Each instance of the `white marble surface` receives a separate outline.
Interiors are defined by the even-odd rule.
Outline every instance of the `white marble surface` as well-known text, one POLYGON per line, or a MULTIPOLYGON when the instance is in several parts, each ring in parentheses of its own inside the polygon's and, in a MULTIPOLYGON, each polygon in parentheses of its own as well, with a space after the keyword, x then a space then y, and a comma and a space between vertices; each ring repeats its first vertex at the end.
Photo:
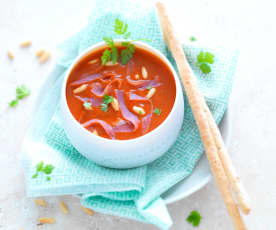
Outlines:
MULTIPOLYGON (((10 230, 22 228, 26 230, 43 229, 74 229, 83 230, 120 229, 145 230, 156 229, 155 227, 120 218, 99 214, 89 217, 80 211, 78 199, 67 197, 59 198, 53 197, 45 199, 50 203, 47 208, 36 207, 32 200, 25 197, 23 176, 18 157, 21 142, 27 127, 32 105, 35 99, 35 95, 44 80, 52 62, 40 65, 33 54, 37 49, 43 47, 53 51, 57 44, 85 24, 90 8, 91 1, 55 0, 42 1, 36 0, 0 0, 0 99, 0 171, 1 175, 0 184, 0 229, 6 229, 10 230), (32 95, 27 99, 21 102, 16 108, 10 109, 7 104, 15 95, 15 87, 23 82, 32 89, 32 95), (37 218, 43 216, 52 216, 57 219, 57 223, 50 226, 37 226, 37 218), (62 199, 69 205, 70 213, 67 217, 61 213, 58 206, 58 199, 62 199), (26 39, 31 39, 33 43, 32 47, 27 49, 20 49, 17 44, 26 39), (12 63, 7 57, 7 49, 12 49, 15 54, 15 59, 12 63)), ((274 1, 243 0, 183 1, 169 0, 169 9, 178 32, 186 42, 191 35, 195 36, 199 42, 216 45, 237 46, 240 51, 240 60, 231 100, 230 108, 232 112, 232 142, 229 149, 235 165, 252 199, 253 209, 251 215, 244 218, 249 229, 275 230, 274 222, 276 214, 276 145, 274 139, 276 135, 276 120, 275 89, 276 85, 275 64, 275 49, 276 34, 274 25, 276 18, 274 1)), ((228 230, 233 229, 221 198, 213 180, 207 186, 186 199, 173 204, 168 207, 174 221, 173 230, 194 229, 185 220, 189 212, 195 209, 199 211, 203 217, 201 225, 196 229, 228 230)))

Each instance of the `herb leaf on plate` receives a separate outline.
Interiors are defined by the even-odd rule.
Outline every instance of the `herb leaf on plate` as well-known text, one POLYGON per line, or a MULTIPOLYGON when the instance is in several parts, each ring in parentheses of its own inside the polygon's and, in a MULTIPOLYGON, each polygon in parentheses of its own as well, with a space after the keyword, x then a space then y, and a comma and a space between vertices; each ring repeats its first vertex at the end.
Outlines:
POLYGON ((186 221, 190 223, 194 226, 197 227, 200 223, 201 217, 198 211, 194 210, 195 211, 192 211, 189 215, 186 220, 188 220, 186 221))
POLYGON ((204 74, 207 74, 211 72, 211 69, 210 64, 213 64, 214 62, 214 55, 209 52, 205 52, 201 51, 197 56, 197 64, 201 70, 204 74))

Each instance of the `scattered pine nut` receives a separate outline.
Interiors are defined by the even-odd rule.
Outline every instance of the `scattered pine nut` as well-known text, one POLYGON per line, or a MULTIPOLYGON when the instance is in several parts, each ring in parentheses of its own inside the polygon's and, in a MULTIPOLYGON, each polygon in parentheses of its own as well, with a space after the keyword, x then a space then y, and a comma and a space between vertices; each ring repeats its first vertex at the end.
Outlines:
POLYGON ((113 97, 113 101, 111 103, 112 107, 115 111, 119 111, 119 104, 117 99, 113 97))
POLYGON ((88 85, 86 84, 84 84, 75 89, 73 91, 74 94, 77 94, 86 90, 88 85))
POLYGON ((94 129, 92 133, 93 133, 93 134, 98 136, 98 133, 96 129, 94 129))
POLYGON ((14 55, 12 51, 8 50, 8 56, 10 60, 13 60, 14 59, 14 55))
POLYGON ((45 51, 40 58, 40 63, 44 63, 45 62, 50 58, 50 52, 46 51, 45 51))
POLYGON ((41 49, 37 51, 36 54, 37 57, 41 57, 45 52, 45 50, 43 49, 41 49))
POLYGON ((88 64, 94 64, 98 62, 98 59, 95 59, 88 61, 88 64))
POLYGON ((41 199, 35 199, 34 201, 36 205, 45 207, 46 205, 47 207, 47 202, 45 200, 41 199))
POLYGON ((137 106, 133 106, 133 111, 138 114, 141 115, 145 115, 145 110, 142 108, 137 106))
POLYGON ((118 62, 114 63, 111 61, 109 61, 105 63, 105 66, 113 66, 118 64, 118 62))
POLYGON ((146 79, 148 78, 148 74, 147 70, 144 66, 141 68, 142 76, 145 80, 146 79))
POLYGON ((62 211, 64 214, 68 214, 69 211, 67 205, 62 201, 60 201, 60 207, 62 211))
POLYGON ((140 74, 135 74, 134 78, 138 80, 140 78, 139 75, 140 74))
POLYGON ((39 218, 39 223, 44 224, 52 224, 56 222, 55 218, 49 217, 42 217, 44 218, 39 218))
POLYGON ((20 47, 28 47, 33 43, 29 40, 25 41, 20 44, 20 47))
POLYGON ((81 206, 81 208, 83 211, 84 212, 89 215, 92 216, 94 215, 94 211, 90 209, 83 206, 81 206))
POLYGON ((146 96, 147 99, 148 97, 148 99, 152 97, 155 93, 156 92, 156 88, 151 88, 148 92, 146 96))

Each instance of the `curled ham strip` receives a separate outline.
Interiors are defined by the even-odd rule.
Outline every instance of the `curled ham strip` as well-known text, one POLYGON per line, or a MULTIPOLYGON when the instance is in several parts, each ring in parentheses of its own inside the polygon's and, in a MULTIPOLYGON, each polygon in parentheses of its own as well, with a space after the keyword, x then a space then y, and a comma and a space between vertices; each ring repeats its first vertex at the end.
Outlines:
POLYGON ((155 87, 157 87, 161 85, 161 83, 159 81, 159 76, 154 76, 156 77, 152 80, 133 80, 129 77, 131 76, 127 76, 126 78, 128 83, 133 86, 138 87, 140 89, 145 89, 150 86, 155 87))
MULTIPOLYGON (((115 93, 115 94, 117 98, 119 105, 120 110, 123 117, 127 122, 130 126, 131 123, 131 125, 129 129, 131 129, 131 131, 136 131, 140 122, 140 119, 139 121, 138 117, 128 110, 127 106, 125 105, 124 92, 123 90, 117 90, 116 88, 115 93)), ((124 129, 126 129, 125 126, 124 129)))
POLYGON ((115 134, 112 127, 110 125, 103 121, 98 119, 92 119, 82 124, 83 127, 86 128, 92 125, 100 125, 104 130, 109 137, 109 138, 114 139, 115 139, 115 134))
POLYGON ((147 115, 142 118, 142 132, 145 133, 146 133, 149 128, 152 116, 153 108, 152 102, 147 98, 146 97, 142 97, 131 92, 130 92, 129 96, 129 100, 134 101, 144 101, 150 104, 150 111, 147 115))
POLYGON ((98 98, 91 98, 83 97, 75 95, 73 96, 82 102, 82 103, 86 102, 90 102, 93 106, 100 106, 98 105, 102 104, 102 99, 98 98))
POLYGON ((131 122, 123 120, 122 120, 118 122, 117 123, 113 128, 113 130, 115 133, 120 132, 118 133, 123 132, 132 132, 133 130, 133 126, 131 122))
POLYGON ((72 86, 76 86, 88 83, 90 83, 95 80, 101 78, 103 75, 99 73, 97 74, 93 74, 89 76, 79 80, 75 81, 70 84, 72 86))
POLYGON ((101 83, 97 82, 91 84, 91 91, 94 95, 98 97, 102 97, 106 94, 110 94, 113 88, 115 88, 117 86, 118 89, 120 89, 122 84, 122 79, 119 78, 115 78, 108 83, 105 88, 103 88, 101 83))

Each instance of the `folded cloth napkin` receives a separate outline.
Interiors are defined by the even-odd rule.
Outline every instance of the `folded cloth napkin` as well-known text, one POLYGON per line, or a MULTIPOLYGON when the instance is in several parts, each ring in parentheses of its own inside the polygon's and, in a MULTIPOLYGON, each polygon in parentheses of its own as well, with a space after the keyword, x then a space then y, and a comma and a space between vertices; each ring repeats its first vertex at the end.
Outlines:
MULTIPOLYGON (((160 229, 167 229, 171 226, 172 222, 163 201, 160 197, 161 194, 191 173, 203 152, 203 148, 197 127, 184 92, 185 102, 185 116, 182 129, 176 142, 165 155, 149 165, 133 169, 123 170, 104 168, 88 160, 78 153, 72 146, 65 135, 60 118, 60 91, 65 71, 75 57, 86 48, 97 42, 102 41, 104 36, 116 36, 113 31, 114 20, 118 18, 128 23, 128 27, 131 32, 131 39, 146 38, 151 40, 150 44, 166 55, 173 65, 175 64, 165 45, 156 12, 155 7, 122 0, 113 1, 109 0, 104 1, 96 0, 94 10, 89 19, 87 26, 78 33, 64 42, 59 47, 63 54, 56 67, 51 74, 51 86, 48 91, 40 100, 39 105, 33 117, 32 123, 23 142, 22 159, 26 180, 27 195, 32 197, 51 195, 75 194, 80 196, 82 204, 96 211, 134 219, 157 225, 160 229), (46 180, 45 175, 39 174, 37 178, 31 178, 35 172, 37 163, 41 161, 54 165, 55 167, 51 175, 51 180, 46 180)), ((200 87, 205 97, 215 119, 219 123, 226 109, 237 59, 237 53, 221 48, 207 50, 215 55, 215 62, 212 66, 212 72, 207 75, 202 74, 196 64, 196 58, 199 52, 206 49, 193 46, 184 46, 183 48, 196 75, 200 87)))

